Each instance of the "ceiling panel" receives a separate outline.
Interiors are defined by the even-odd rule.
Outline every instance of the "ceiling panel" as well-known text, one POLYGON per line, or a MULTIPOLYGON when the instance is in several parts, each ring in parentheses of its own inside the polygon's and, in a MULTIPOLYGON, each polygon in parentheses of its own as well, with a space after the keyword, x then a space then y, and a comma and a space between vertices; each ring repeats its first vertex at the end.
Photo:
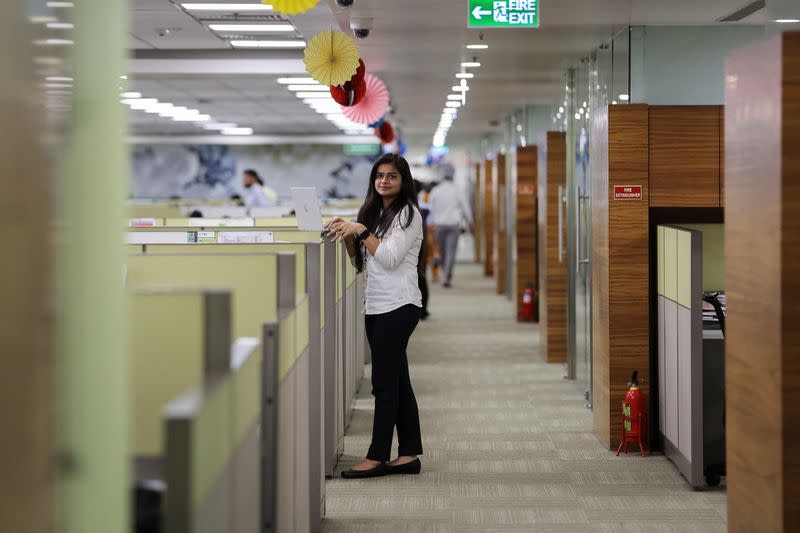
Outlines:
MULTIPOLYGON (((411 139, 431 138, 461 61, 475 56, 482 64, 469 84, 468 105, 460 114, 451 132, 454 137, 490 131, 490 121, 499 120, 524 104, 551 104, 563 88, 563 72, 576 60, 610 38, 616 29, 628 24, 707 25, 742 6, 745 0, 545 0, 541 5, 541 29, 484 30, 483 41, 490 49, 474 53, 463 48, 466 43, 478 42, 482 31, 466 28, 467 0, 357 0, 349 12, 336 8, 335 0, 324 0, 308 13, 290 19, 306 38, 340 25, 345 18, 332 16, 332 9, 345 15, 374 17, 375 21, 370 39, 358 42, 369 71, 379 76, 389 85, 396 114, 392 118, 411 139)), ((277 75, 230 75, 218 73, 180 76, 171 71, 162 74, 132 77, 131 86, 149 96, 200 109, 218 119, 256 128, 258 133, 337 133, 336 128, 274 81, 277 75)), ((209 63, 215 51, 228 49, 230 61, 254 57, 241 50, 231 50, 227 42, 206 28, 204 23, 167 0, 131 0, 131 49, 145 50, 152 47, 171 53, 176 50, 198 50, 202 60, 208 52, 209 63), (169 35, 159 37, 159 29, 171 28, 169 35)), ((151 133, 151 129, 190 131, 193 126, 134 119, 136 133, 151 133)), ((756 15, 746 22, 761 23, 764 16, 756 15)), ((229 4, 237 0, 215 0, 229 4)))

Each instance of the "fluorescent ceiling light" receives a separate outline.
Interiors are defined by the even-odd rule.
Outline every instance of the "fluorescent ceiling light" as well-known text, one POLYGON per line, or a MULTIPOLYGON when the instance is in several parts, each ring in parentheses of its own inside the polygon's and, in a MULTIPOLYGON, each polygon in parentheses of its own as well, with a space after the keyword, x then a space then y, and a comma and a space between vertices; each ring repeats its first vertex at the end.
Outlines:
POLYGON ((37 45, 54 46, 58 46, 73 45, 74 41, 70 39, 46 39, 42 40, 37 40, 33 42, 37 45))
POLYGON ((800 23, 800 19, 777 19, 773 21, 776 23, 783 24, 797 23, 800 23))
POLYGON ((184 122, 203 122, 208 121, 212 118, 207 114, 190 114, 188 115, 180 115, 173 117, 173 121, 184 122))
POLYGON ((233 47, 240 48, 305 48, 307 43, 303 40, 233 40, 229 42, 233 47))
POLYGON ((55 22, 58 22, 58 18, 50 16, 31 16, 29 19, 30 23, 35 24, 43 24, 55 22))
POLYGON ((470 44, 465 46, 467 47, 465 48, 474 50, 483 49, 488 49, 488 45, 486 44, 470 44))
POLYGON ((206 124, 202 127, 207 130, 218 130, 236 128, 238 124, 232 123, 209 123, 211 124, 206 124))
POLYGON ((448 107, 443 110, 443 113, 454 115, 458 112, 456 111, 458 110, 448 107))
POLYGON ((323 92, 298 92, 294 94, 299 98, 304 99, 332 99, 329 89, 327 93, 323 92))
POLYGON ((629 102, 629 95, 627 94, 620 94, 619 96, 619 100, 627 102, 628 100, 629 102))
POLYGON ((227 128, 220 131, 224 135, 253 135, 253 129, 245 127, 237 127, 235 128, 227 128))
POLYGON ((51 82, 72 82, 73 78, 72 77, 52 76, 47 76, 44 80, 51 82))
POLYGON ((461 66, 465 68, 474 67, 479 67, 482 65, 478 62, 463 62, 462 61, 461 66))
POLYGON ((291 91, 307 91, 326 92, 330 93, 330 90, 328 86, 317 84, 319 85, 288 85, 287 89, 291 91))
POLYGON ((182 3, 181 5, 185 10, 204 11, 217 11, 232 12, 255 11, 272 11, 274 6, 258 3, 239 3, 235 4, 215 3, 182 3))
POLYGON ((140 105, 146 105, 151 106, 158 103, 158 100, 154 98, 122 98, 121 103, 129 105, 133 104, 140 105))
POLYGON ((71 23, 57 22, 50 22, 45 25, 49 29, 73 29, 75 24, 71 23))
POLYGON ((127 80, 128 78, 128 76, 126 75, 122 75, 121 74, 120 79, 124 79, 127 80))
POLYGON ((448 101, 449 100, 454 100, 461 101, 463 97, 461 96, 463 95, 455 94, 451 94, 447 96, 448 101))
POLYGON ((465 85, 462 85, 458 86, 453 86, 452 89, 453 92, 464 92, 469 91, 469 87, 465 85))
POLYGON ((119 95, 123 98, 130 99, 138 99, 142 97, 142 94, 138 92, 124 92, 119 95))
POLYGON ((455 76, 460 79, 470 79, 474 78, 474 74, 472 73, 457 73, 455 76))
POLYGON ((64 1, 51 1, 46 3, 47 8, 73 8, 74 6, 74 2, 64 1))
POLYGON ((461 107, 462 104, 459 102, 448 101, 445 105, 450 108, 456 108, 461 107))
POLYGON ((45 83, 44 82, 43 87, 48 88, 72 88, 72 84, 70 83, 45 83))
POLYGON ((280 84, 286 85, 295 84, 299 84, 320 85, 317 81, 311 78, 288 77, 290 78, 278 78, 277 81, 280 84))
POLYGON ((291 32, 295 30, 294 26, 291 24, 266 24, 209 24, 209 28, 214 31, 223 32, 245 32, 249 33, 264 32, 291 32))

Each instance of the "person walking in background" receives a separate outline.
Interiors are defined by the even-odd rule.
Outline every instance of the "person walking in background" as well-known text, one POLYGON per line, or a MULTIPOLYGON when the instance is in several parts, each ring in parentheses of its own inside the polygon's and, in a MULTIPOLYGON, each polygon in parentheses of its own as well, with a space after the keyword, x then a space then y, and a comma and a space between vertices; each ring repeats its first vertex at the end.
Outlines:
POLYGON ((443 286, 448 289, 451 284, 462 220, 467 222, 472 230, 473 221, 471 212, 462 193, 454 183, 454 169, 452 165, 445 165, 442 170, 444 180, 431 192, 429 201, 431 212, 436 229, 436 234, 442 257, 444 280, 443 286))
POLYGON ((421 320, 426 320, 429 315, 428 308, 429 294, 427 278, 427 258, 428 232, 427 221, 430 215, 430 210, 427 201, 423 199, 422 195, 425 185, 420 181, 415 179, 414 183, 417 195, 418 206, 422 217, 423 227, 423 239, 418 268, 419 274, 419 286, 422 296, 421 320))
POLYGON ((425 187, 421 197, 427 211, 425 241, 426 239, 426 266, 431 265, 431 271, 433 282, 438 283, 440 279, 441 269, 441 255, 439 245, 437 240, 435 228, 430 211, 430 196, 431 192, 439 183, 434 181, 429 183, 425 187))

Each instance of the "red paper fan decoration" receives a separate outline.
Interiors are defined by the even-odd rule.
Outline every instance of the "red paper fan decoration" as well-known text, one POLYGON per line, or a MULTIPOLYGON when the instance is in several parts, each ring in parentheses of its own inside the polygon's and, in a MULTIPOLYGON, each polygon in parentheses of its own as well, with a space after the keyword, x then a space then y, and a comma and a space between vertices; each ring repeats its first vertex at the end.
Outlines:
POLYGON ((384 83, 378 78, 372 75, 365 75, 366 89, 366 93, 358 104, 348 107, 344 107, 343 111, 346 117, 355 122, 361 124, 371 124, 375 122, 385 115, 388 110, 389 104, 389 93, 384 83))
POLYGON ((356 74, 351 78, 351 82, 354 82, 358 80, 364 80, 366 74, 365 65, 362 59, 359 59, 359 65, 357 69, 356 74))
POLYGON ((388 144, 392 142, 395 138, 395 134, 392 125, 388 122, 384 121, 379 127, 375 129, 375 135, 380 139, 383 144, 388 144))
POLYGON ((366 83, 363 79, 358 79, 354 76, 353 80, 347 82, 343 85, 330 87, 330 93, 334 100, 342 106, 348 107, 358 104, 363 98, 366 93, 367 88, 366 83))

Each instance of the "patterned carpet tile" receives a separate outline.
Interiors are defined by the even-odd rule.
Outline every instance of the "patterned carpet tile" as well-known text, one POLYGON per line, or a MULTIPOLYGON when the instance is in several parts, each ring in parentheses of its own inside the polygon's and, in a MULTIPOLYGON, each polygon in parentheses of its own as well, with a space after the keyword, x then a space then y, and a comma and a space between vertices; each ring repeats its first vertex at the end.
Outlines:
MULTIPOLYGON (((634 453, 617 457, 602 445, 592 431, 592 414, 576 385, 564 379, 565 365, 546 365, 539 348, 538 326, 514 322, 510 301, 495 294, 493 280, 485 278, 477 267, 459 265, 457 287, 448 291, 432 285, 431 319, 419 325, 408 347, 412 381, 419 404, 424 447, 423 472, 417 476, 395 476, 365 480, 330 479, 327 483, 327 507, 323 533, 584 533, 724 533, 727 499, 724 490, 694 493, 672 464, 661 455, 643 458, 634 453)), ((373 401, 366 367, 336 474, 360 461, 368 449, 372 427, 373 401)))

